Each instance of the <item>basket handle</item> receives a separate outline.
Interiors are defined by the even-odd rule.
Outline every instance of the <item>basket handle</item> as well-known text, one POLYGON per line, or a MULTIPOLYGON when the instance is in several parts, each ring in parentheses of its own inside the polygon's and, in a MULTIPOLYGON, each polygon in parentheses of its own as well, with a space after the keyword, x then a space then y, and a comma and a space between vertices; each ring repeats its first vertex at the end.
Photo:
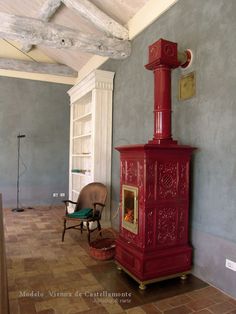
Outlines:
POLYGON ((102 232, 108 231, 109 232, 113 235, 114 239, 116 239, 117 235, 116 234, 112 228, 103 228, 105 229, 101 229, 98 233, 98 234, 95 239, 96 241, 100 235, 101 236, 102 236, 102 232))

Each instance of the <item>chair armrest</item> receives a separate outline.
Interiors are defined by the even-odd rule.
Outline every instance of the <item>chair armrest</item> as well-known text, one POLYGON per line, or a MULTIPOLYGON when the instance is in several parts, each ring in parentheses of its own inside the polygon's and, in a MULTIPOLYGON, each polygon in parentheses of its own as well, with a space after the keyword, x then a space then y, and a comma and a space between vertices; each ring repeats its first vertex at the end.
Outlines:
POLYGON ((94 203, 93 204, 95 209, 97 205, 100 205, 101 207, 105 207, 105 204, 99 203, 100 202, 96 202, 94 203))
POLYGON ((68 203, 75 204, 76 204, 78 203, 70 200, 64 200, 62 201, 65 205, 65 214, 68 215, 68 203))
POLYGON ((70 200, 62 200, 63 203, 65 204, 69 203, 76 204, 78 203, 70 200))
POLYGON ((101 219, 101 217, 102 211, 105 206, 106 205, 98 202, 94 202, 96 203, 93 203, 94 207, 93 215, 94 217, 97 216, 97 218, 101 219), (101 209, 99 210, 96 209, 97 204, 98 205, 101 206, 101 209))

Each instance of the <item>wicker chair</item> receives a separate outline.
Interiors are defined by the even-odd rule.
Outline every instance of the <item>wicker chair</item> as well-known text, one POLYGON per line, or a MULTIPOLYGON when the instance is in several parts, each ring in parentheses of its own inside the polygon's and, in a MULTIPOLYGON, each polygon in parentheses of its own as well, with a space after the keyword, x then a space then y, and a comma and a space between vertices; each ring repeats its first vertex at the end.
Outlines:
POLYGON ((81 233, 86 229, 88 233, 88 242, 90 243, 90 233, 96 230, 101 231, 101 226, 100 222, 102 215, 103 207, 104 209, 107 196, 107 189, 105 185, 96 181, 85 186, 81 191, 78 198, 77 203, 69 200, 62 201, 65 205, 65 215, 63 218, 64 226, 62 234, 62 242, 64 241, 65 231, 69 229, 77 229, 81 231, 81 233), (69 208, 70 204, 74 204, 75 208, 73 213, 69 213, 69 208), (96 227, 91 229, 91 226, 94 221, 96 223, 96 227), (74 223, 71 225, 67 226, 67 222, 74 223))

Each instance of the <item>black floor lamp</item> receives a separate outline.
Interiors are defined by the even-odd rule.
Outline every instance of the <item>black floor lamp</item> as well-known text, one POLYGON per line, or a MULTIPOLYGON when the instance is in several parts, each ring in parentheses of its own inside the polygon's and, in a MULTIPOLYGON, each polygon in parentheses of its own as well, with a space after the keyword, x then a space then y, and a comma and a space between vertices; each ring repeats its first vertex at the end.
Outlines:
POLYGON ((18 140, 18 146, 17 163, 17 204, 16 208, 12 209, 12 211, 17 212, 23 212, 24 210, 23 208, 19 207, 19 200, 20 184, 20 172, 19 174, 20 168, 20 142, 21 138, 23 138, 26 136, 21 134, 20 134, 17 136, 18 140))

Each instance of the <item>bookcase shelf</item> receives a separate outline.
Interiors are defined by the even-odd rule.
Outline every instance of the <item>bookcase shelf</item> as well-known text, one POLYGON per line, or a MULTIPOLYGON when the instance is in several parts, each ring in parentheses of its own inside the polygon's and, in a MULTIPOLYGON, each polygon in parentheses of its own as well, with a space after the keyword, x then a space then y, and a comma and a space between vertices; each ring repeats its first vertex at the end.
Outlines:
POLYGON ((80 154, 72 154, 72 157, 90 157, 93 155, 90 153, 84 153, 80 154))
POLYGON ((88 112, 90 113, 87 113, 74 119, 73 122, 74 122, 86 119, 90 118, 90 117, 92 114, 92 112, 88 112))
POLYGON ((85 137, 91 136, 91 133, 86 133, 88 134, 83 134, 75 136, 72 138, 75 139, 85 137))
POLYGON ((87 177, 91 177, 91 175, 83 174, 85 173, 77 173, 72 171, 72 175, 83 176, 87 177))

